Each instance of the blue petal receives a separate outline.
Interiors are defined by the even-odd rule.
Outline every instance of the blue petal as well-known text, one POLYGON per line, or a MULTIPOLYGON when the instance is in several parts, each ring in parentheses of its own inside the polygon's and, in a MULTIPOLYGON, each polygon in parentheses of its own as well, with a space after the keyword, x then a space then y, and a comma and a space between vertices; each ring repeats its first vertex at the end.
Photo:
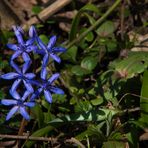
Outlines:
POLYGON ((11 105, 16 105, 17 103, 17 101, 15 100, 3 99, 2 101, 1 99, 1 104, 8 106, 11 105))
POLYGON ((35 51, 39 48, 37 46, 33 45, 28 47, 27 46, 26 52, 30 53, 32 51, 37 52, 35 51))
POLYGON ((52 98, 51 94, 48 90, 44 90, 44 95, 46 100, 50 103, 52 103, 52 98))
POLYGON ((45 50, 39 49, 35 49, 35 53, 39 54, 44 55, 46 54, 45 50))
POLYGON ((38 39, 37 37, 37 42, 40 48, 46 51, 47 49, 46 50, 46 46, 39 37, 38 39))
POLYGON ((22 70, 23 74, 27 72, 26 71, 30 68, 31 62, 32 61, 26 61, 23 65, 22 70))
POLYGON ((48 56, 47 52, 43 58, 43 61, 42 66, 45 67, 47 66, 49 59, 49 54, 48 56))
POLYGON ((55 52, 65 52, 67 49, 63 47, 56 47, 52 50, 55 52))
POLYGON ((30 118, 30 117, 25 108, 26 107, 20 107, 20 114, 27 120, 31 119, 30 118))
POLYGON ((23 37, 22 36, 23 30, 19 27, 13 26, 14 31, 18 41, 18 43, 23 45, 24 43, 23 37))
POLYGON ((12 97, 18 100, 21 98, 17 91, 15 89, 13 92, 10 88, 10 91, 9 91, 12 97))
POLYGON ((28 107, 34 107, 35 105, 35 103, 33 102, 25 102, 24 105, 28 107))
POLYGON ((15 44, 7 44, 7 47, 15 51, 17 50, 18 46, 15 44))
POLYGON ((21 73, 21 71, 18 65, 12 60, 11 59, 10 64, 20 75, 21 73))
POLYGON ((11 80, 11 79, 15 79, 15 78, 19 77, 19 74, 18 74, 14 72, 11 72, 0 76, 0 78, 11 80))
POLYGON ((25 79, 33 79, 36 75, 33 73, 27 73, 23 75, 27 78, 25 79))
POLYGON ((54 44, 55 46, 56 40, 56 36, 52 36, 50 39, 50 40, 47 46, 48 50, 52 50, 50 49, 53 48, 54 44))
POLYGON ((27 40, 26 43, 27 46, 32 45, 34 42, 34 38, 30 38, 32 39, 27 40))
POLYGON ((43 68, 42 68, 41 73, 41 77, 44 81, 46 79, 47 71, 46 67, 45 67, 43 68))
POLYGON ((29 91, 25 91, 23 95, 22 100, 25 101, 26 99, 30 94, 30 92, 29 91))
POLYGON ((41 93, 43 90, 44 89, 40 88, 34 92, 30 99, 30 101, 34 101, 41 93))
POLYGON ((16 79, 18 80, 15 80, 11 88, 12 93, 14 91, 16 91, 16 90, 19 85, 21 81, 21 79, 16 79))
POLYGON ((58 63, 62 62, 61 61, 60 56, 59 58, 56 54, 50 53, 50 56, 58 63))
POLYGON ((11 60, 13 60, 19 56, 21 56, 19 55, 23 52, 20 50, 18 50, 12 55, 11 60))
POLYGON ((27 62, 25 61, 30 61, 31 60, 28 54, 29 53, 23 52, 22 55, 24 61, 27 62))
POLYGON ((9 120, 17 111, 18 110, 18 106, 14 106, 9 112, 7 115, 6 120, 9 120))
POLYGON ((56 73, 52 75, 48 80, 48 81, 51 85, 53 82, 54 81, 58 79, 60 75, 59 73, 56 73))
POLYGON ((56 94, 62 94, 63 96, 64 92, 62 89, 54 87, 53 87, 49 89, 51 90, 49 91, 51 91, 56 94))
POLYGON ((31 84, 27 82, 24 80, 23 81, 23 82, 27 90, 31 93, 35 92, 34 91, 34 90, 31 84))
POLYGON ((29 30, 29 37, 33 38, 37 36, 37 34, 36 30, 34 26, 31 26, 29 30))

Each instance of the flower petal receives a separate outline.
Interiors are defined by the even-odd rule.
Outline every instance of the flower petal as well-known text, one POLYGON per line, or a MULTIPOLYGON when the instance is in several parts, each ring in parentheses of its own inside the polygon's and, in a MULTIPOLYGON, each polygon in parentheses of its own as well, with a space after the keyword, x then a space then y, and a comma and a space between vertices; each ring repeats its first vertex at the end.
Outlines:
POLYGON ((8 48, 13 50, 16 51, 18 47, 16 44, 7 44, 7 46, 8 48))
POLYGON ((17 77, 20 75, 14 72, 9 72, 11 73, 4 74, 0 76, 0 78, 6 79, 9 80, 17 78, 17 77))
POLYGON ((3 99, 2 101, 1 99, 1 104, 8 106, 11 105, 16 105, 17 103, 17 101, 15 100, 3 99))
POLYGON ((50 91, 51 91, 56 94, 62 94, 63 96, 64 92, 62 89, 56 87, 52 87, 51 89, 50 87, 50 91))
POLYGON ((46 100, 50 103, 52 103, 52 98, 51 94, 48 90, 44 90, 44 95, 46 100))
POLYGON ((31 84, 27 82, 24 80, 23 81, 23 82, 27 90, 31 93, 35 92, 34 91, 34 90, 31 84))
POLYGON ((10 64, 17 72, 18 73, 19 73, 20 75, 21 71, 18 65, 12 60, 10 60, 10 64))
POLYGON ((56 47, 52 50, 55 52, 65 52, 67 49, 63 47, 56 47))
POLYGON ((13 29, 17 38, 19 44, 24 44, 24 41, 22 35, 23 31, 21 27, 15 26, 13 26, 13 29))
POLYGON ((44 89, 40 88, 34 92, 30 99, 30 101, 34 101, 41 93, 43 90, 44 89))
POLYGON ((30 118, 30 117, 25 108, 26 107, 20 107, 20 114, 27 120, 31 119, 30 118))
POLYGON ((34 49, 35 53, 39 54, 44 55, 46 54, 45 50, 39 49, 35 49, 35 51, 34 49))
POLYGON ((32 45, 34 42, 34 38, 30 38, 32 39, 27 40, 26 43, 27 46, 32 45))
POLYGON ((12 55, 11 60, 13 60, 19 56, 21 56, 19 55, 23 52, 20 50, 18 50, 12 55))
POLYGON ((9 120, 17 111, 18 110, 18 106, 14 106, 9 112, 7 115, 6 120, 9 120))
POLYGON ((24 105, 28 107, 34 107, 35 106, 35 102, 25 102, 24 105))
POLYGON ((18 100, 21 98, 17 91, 15 89, 13 92, 10 88, 10 91, 9 91, 12 97, 18 100))
POLYGON ((50 52, 50 56, 58 63, 62 62, 61 61, 60 57, 55 54, 51 53, 50 52))
POLYGON ((26 52, 30 53, 32 51, 37 52, 35 51, 39 48, 38 47, 34 45, 30 45, 32 46, 27 47, 26 52))
POLYGON ((48 80, 48 81, 51 85, 53 82, 54 81, 58 79, 60 75, 59 73, 56 73, 52 75, 48 80))
POLYGON ((23 74, 27 72, 26 71, 30 68, 31 63, 31 59, 30 61, 27 61, 23 64, 22 71, 23 74))
POLYGON ((27 62, 27 61, 31 61, 30 57, 29 57, 28 53, 24 52, 23 51, 22 56, 24 61, 27 62))
POLYGON ((45 66, 43 69, 42 67, 41 74, 41 78, 44 80, 46 80, 47 70, 45 66))
POLYGON ((42 66, 45 67, 47 66, 49 59, 49 54, 48 56, 47 52, 43 58, 43 61, 42 66))
POLYGON ((21 81, 21 79, 16 79, 18 80, 15 80, 11 88, 12 93, 14 91, 16 91, 16 90, 19 85, 21 81))
POLYGON ((52 47, 53 49, 54 44, 55 45, 57 37, 56 39, 56 36, 52 36, 50 39, 50 40, 47 46, 47 47, 50 52, 52 47))
POLYGON ((25 79, 33 79, 36 75, 33 73, 27 73, 23 75, 27 78, 25 79))
POLYGON ((46 51, 46 49, 47 51, 46 46, 38 36, 37 41, 37 42, 40 48, 46 51))
POLYGON ((29 37, 33 38, 37 36, 37 34, 36 30, 34 26, 31 26, 29 30, 29 37))
POLYGON ((29 91, 25 91, 23 95, 22 100, 25 101, 26 99, 30 94, 30 92, 29 91))

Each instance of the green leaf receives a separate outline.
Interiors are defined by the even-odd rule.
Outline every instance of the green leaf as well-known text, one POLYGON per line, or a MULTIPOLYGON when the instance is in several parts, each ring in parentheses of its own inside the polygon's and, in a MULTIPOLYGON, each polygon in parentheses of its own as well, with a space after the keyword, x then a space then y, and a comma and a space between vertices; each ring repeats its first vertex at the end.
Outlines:
POLYGON ((81 62, 81 67, 90 71, 94 69, 96 67, 97 63, 98 62, 96 58, 89 56, 90 57, 85 57, 81 62))
MULTIPOLYGON (((36 137, 43 137, 44 136, 54 129, 54 127, 53 127, 49 125, 50 126, 47 126, 38 130, 34 132, 31 136, 36 137)), ((37 142, 35 141, 29 141, 24 145, 29 148, 37 142)))
POLYGON ((38 104, 36 104, 32 109, 33 114, 35 115, 35 119, 36 119, 38 123, 38 127, 40 128, 43 127, 44 123, 44 115, 40 105, 38 104))
POLYGON ((105 37, 111 34, 115 31, 115 27, 113 22, 111 21, 107 21, 103 23, 96 31, 99 36, 104 37, 105 37))
POLYGON ((47 44, 49 41, 48 37, 46 35, 42 34, 39 36, 41 40, 42 40, 44 44, 47 44))
POLYGON ((78 48, 77 46, 73 46, 70 48, 63 54, 62 53, 62 57, 61 55, 62 59, 67 60, 74 62, 76 62, 76 59, 78 48))
POLYGON ((90 71, 88 71, 88 70, 83 68, 78 65, 76 65, 72 67, 71 72, 76 75, 79 76, 83 76, 90 73, 90 71))
POLYGON ((35 14, 36 14, 40 13, 42 9, 40 8, 42 7, 35 5, 37 6, 33 6, 32 8, 32 12, 35 14))
POLYGON ((93 121, 102 121, 107 119, 109 113, 111 113, 113 115, 117 114, 120 111, 116 110, 104 109, 101 109, 97 110, 92 110, 87 112, 77 113, 69 115, 66 115, 59 118, 54 119, 53 121, 49 122, 50 124, 59 123, 73 122, 77 122, 88 121, 86 122, 93 121))
POLYGON ((126 147, 126 143, 122 142, 114 141, 106 141, 108 142, 104 142, 102 148, 125 148, 126 147))
MULTIPOLYGON (((100 14, 100 11, 99 10, 95 5, 91 4, 86 4, 85 6, 81 8, 75 17, 72 22, 72 26, 70 31, 69 38, 70 41, 74 39, 76 36, 77 30, 78 32, 78 26, 80 21, 81 15, 82 17, 83 12, 90 11, 94 12, 98 14, 100 14)), ((90 18, 89 16, 88 20, 90 18)), ((85 14, 86 16, 86 13, 85 14)), ((92 19, 91 20, 92 22, 92 19)))
POLYGON ((101 97, 91 100, 92 105, 96 106, 102 104, 103 103, 103 99, 104 98, 101 97))
POLYGON ((143 97, 140 98, 140 102, 141 116, 141 120, 148 124, 148 71, 145 71, 143 77, 142 87, 141 92, 141 96, 143 97))

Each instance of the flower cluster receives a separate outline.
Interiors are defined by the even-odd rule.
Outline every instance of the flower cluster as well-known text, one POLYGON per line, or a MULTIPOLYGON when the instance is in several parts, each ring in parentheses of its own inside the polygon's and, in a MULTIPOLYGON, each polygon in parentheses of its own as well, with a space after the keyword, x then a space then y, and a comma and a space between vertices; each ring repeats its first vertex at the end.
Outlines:
POLYGON ((46 100, 50 103, 52 103, 52 93, 59 94, 64 94, 63 90, 59 88, 54 85, 53 84, 54 81, 59 78, 59 73, 57 73, 53 74, 50 78, 47 78, 47 66, 50 58, 51 58, 57 62, 60 63, 61 61, 60 57, 56 54, 59 52, 65 52, 66 50, 65 48, 61 47, 55 47, 56 40, 56 36, 52 36, 49 41, 49 42, 46 46, 38 36, 34 26, 31 26, 29 30, 29 39, 26 41, 24 41, 23 36, 24 36, 24 32, 21 27, 15 26, 14 25, 13 29, 18 42, 18 44, 7 44, 7 45, 10 49, 14 51, 13 55, 12 55, 10 60, 10 64, 15 71, 16 72, 12 72, 5 74, 1 75, 0 78, 4 79, 11 80, 13 79, 14 81, 11 88, 10 89, 10 93, 13 98, 14 99, 5 99, 1 100, 1 104, 8 106, 13 106, 12 108, 7 115, 6 120, 8 120, 17 112, 19 112, 26 120, 30 119, 29 115, 26 109, 26 107, 33 107, 35 104, 36 98, 37 98, 43 93, 46 100), (26 72, 31 69, 32 60, 31 59, 31 54, 37 54, 41 55, 42 59, 41 71, 40 72, 40 77, 37 79, 35 74, 31 72, 26 72), (17 59, 21 57, 23 59, 23 63, 19 65, 17 61, 17 60, 17 59))

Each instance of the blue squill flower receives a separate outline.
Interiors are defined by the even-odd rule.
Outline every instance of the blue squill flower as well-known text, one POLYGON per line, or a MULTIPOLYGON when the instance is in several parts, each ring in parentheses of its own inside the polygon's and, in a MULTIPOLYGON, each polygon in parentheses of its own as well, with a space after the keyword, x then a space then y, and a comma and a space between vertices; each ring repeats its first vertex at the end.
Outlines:
POLYGON ((56 36, 52 36, 49 41, 47 45, 47 47, 38 36, 34 26, 32 26, 31 25, 29 34, 31 38, 35 39, 40 48, 41 49, 36 48, 36 53, 41 54, 44 56, 43 61, 43 65, 45 68, 49 60, 49 56, 50 57, 56 61, 56 62, 60 63, 61 61, 60 57, 56 54, 60 52, 64 52, 67 50, 63 47, 55 47, 56 39, 57 39, 56 36))
POLYGON ((29 80, 33 79, 35 76, 35 74, 33 73, 26 73, 27 68, 28 70, 29 63, 27 66, 27 63, 24 63, 21 70, 15 63, 11 61, 11 65, 15 68, 16 72, 12 72, 5 74, 1 75, 0 78, 7 79, 7 80, 16 79, 13 84, 11 88, 12 93, 14 91, 15 91, 21 82, 22 80, 27 90, 32 93, 33 92, 34 92, 32 85, 29 83, 29 80))
POLYGON ((13 29, 15 33, 18 43, 19 44, 7 44, 8 48, 9 48, 15 51, 16 52, 12 55, 11 60, 13 60, 19 56, 22 55, 22 56, 24 60, 25 61, 29 61, 31 60, 28 54, 31 52, 36 50, 37 46, 34 45, 34 38, 31 38, 25 42, 23 39, 23 35, 22 37, 23 32, 22 28, 17 26, 14 26, 13 29))
POLYGON ((12 108, 7 115, 6 120, 8 120, 17 112, 18 112, 27 120, 31 119, 30 118, 30 117, 26 110, 26 107, 32 107, 36 104, 35 103, 30 101, 28 102, 26 102, 27 97, 31 94, 29 93, 31 92, 25 91, 23 96, 22 97, 16 92, 10 92, 12 96, 14 99, 3 99, 1 100, 1 104, 8 106, 13 106, 12 108))
POLYGON ((53 82, 59 78, 59 73, 56 73, 52 75, 49 79, 46 79, 47 71, 45 67, 41 72, 41 77, 42 81, 40 83, 36 83, 36 84, 39 88, 38 87, 37 91, 35 91, 33 95, 32 95, 30 100, 33 100, 37 97, 43 92, 46 100, 50 103, 52 103, 52 97, 51 93, 60 94, 64 94, 64 91, 63 90, 59 88, 54 86, 53 83, 53 82))

